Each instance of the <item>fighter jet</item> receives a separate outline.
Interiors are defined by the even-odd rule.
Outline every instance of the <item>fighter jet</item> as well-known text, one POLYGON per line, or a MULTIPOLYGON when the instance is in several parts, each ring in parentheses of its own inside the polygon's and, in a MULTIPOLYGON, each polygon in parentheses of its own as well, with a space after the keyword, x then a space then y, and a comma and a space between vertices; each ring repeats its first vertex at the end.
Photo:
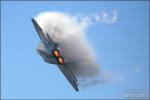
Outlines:
POLYGON ((77 83, 77 80, 74 74, 70 68, 68 66, 68 62, 65 61, 65 57, 64 59, 62 55, 61 56, 61 51, 58 46, 60 44, 58 43, 57 43, 54 41, 53 40, 49 34, 43 31, 36 21, 35 19, 31 19, 34 26, 37 32, 39 37, 40 37, 41 41, 37 50, 40 55, 44 60, 44 61, 48 63, 57 65, 58 67, 64 75, 66 78, 76 91, 79 91, 77 83))

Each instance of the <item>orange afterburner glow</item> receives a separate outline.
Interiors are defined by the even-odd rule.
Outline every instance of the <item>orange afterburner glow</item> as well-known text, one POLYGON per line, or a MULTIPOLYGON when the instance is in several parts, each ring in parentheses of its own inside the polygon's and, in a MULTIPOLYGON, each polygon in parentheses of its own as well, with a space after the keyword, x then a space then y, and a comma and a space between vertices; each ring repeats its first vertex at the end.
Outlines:
POLYGON ((57 60, 57 63, 60 64, 64 64, 65 63, 63 58, 60 54, 59 50, 57 49, 56 48, 53 52, 53 56, 55 56, 57 60))
POLYGON ((55 55, 53 56, 60 57, 60 53, 57 49, 55 50, 54 50, 53 54, 55 55))
POLYGON ((59 56, 58 61, 60 64, 64 64, 64 60, 61 56, 60 58, 59 56))

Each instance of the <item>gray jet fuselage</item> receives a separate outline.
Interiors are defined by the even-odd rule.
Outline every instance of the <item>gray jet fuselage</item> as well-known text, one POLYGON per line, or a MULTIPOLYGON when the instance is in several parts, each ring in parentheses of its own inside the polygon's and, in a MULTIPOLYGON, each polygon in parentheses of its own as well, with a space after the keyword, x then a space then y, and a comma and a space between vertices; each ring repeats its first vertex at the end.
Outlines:
POLYGON ((51 37, 50 37, 48 33, 44 33, 40 26, 38 24, 33 18, 32 21, 32 22, 41 40, 41 41, 37 50, 40 55, 41 55, 45 62, 52 64, 56 64, 61 71, 69 82, 73 87, 76 91, 79 91, 77 83, 77 80, 74 74, 71 69, 67 66, 67 63, 69 63, 69 62, 65 62, 65 59, 62 57, 61 52, 58 47, 59 44, 54 42, 51 37))

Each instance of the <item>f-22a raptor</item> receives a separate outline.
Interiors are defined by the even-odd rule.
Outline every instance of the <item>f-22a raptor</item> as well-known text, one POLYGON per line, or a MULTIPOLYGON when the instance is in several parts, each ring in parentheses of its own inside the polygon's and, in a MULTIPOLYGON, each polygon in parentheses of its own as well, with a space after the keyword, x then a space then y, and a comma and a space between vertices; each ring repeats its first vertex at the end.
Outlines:
POLYGON ((69 82, 73 87, 76 91, 79 91, 77 83, 77 80, 74 74, 71 69, 67 66, 67 62, 65 62, 65 60, 61 54, 61 50, 58 49, 58 45, 60 44, 54 42, 53 40, 48 33, 44 33, 44 32, 38 24, 35 19, 31 19, 34 26, 37 32, 39 37, 40 37, 41 41, 41 43, 39 45, 39 48, 37 49, 38 53, 42 56, 45 62, 52 64, 56 64, 61 71, 69 82), (44 47, 40 48, 42 46, 44 47))

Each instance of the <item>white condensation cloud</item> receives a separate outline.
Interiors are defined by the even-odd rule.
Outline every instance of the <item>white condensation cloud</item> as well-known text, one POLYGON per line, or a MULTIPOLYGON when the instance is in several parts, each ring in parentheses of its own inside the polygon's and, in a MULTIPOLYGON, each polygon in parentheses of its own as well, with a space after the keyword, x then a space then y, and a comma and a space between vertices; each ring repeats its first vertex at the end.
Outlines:
MULTIPOLYGON (((44 32, 49 34, 52 38, 54 41, 59 43, 59 48, 61 49, 61 53, 64 58, 66 62, 68 67, 70 67, 73 72, 76 76, 77 78, 84 79, 90 79, 96 76, 99 72, 100 67, 99 66, 95 59, 94 51, 93 49, 87 40, 86 37, 85 31, 90 23, 88 18, 86 17, 79 20, 77 20, 72 16, 68 14, 60 12, 43 12, 45 13, 41 13, 35 18, 38 23, 44 31, 44 32)), ((82 81, 79 81, 79 85, 80 83, 82 81)))
POLYGON ((83 21, 83 25, 84 26, 86 26, 86 25, 84 25, 85 23, 84 22, 86 22, 86 24, 88 23, 88 27, 90 25, 96 24, 94 23, 107 24, 113 24, 117 23, 118 18, 118 14, 117 10, 113 10, 111 11, 107 12, 109 11, 103 11, 89 14, 85 15, 83 14, 79 14, 75 16, 76 21, 77 20, 81 20, 83 21), (85 19, 83 20, 81 19, 85 19))
POLYGON ((67 62, 75 62, 69 65, 68 65, 72 70, 75 74, 79 80, 79 85, 81 86, 85 86, 85 87, 90 85, 106 83, 112 80, 112 74, 105 72, 100 70, 100 64, 97 63, 95 58, 95 53, 92 47, 89 43, 86 38, 86 31, 89 27, 89 26, 94 24, 96 23, 111 24, 116 23, 117 19, 117 12, 112 11, 112 15, 104 11, 99 13, 95 13, 87 15, 82 14, 74 15, 75 16, 68 14, 70 13, 58 12, 54 11, 56 12, 50 11, 52 12, 45 12, 41 13, 37 16, 34 18, 36 19, 38 23, 44 31, 46 33, 50 34, 50 35, 56 43, 57 42, 58 42, 60 47, 63 51, 62 55, 63 55, 67 62))
POLYGON ((117 22, 118 15, 117 14, 117 10, 113 10, 110 12, 103 11, 99 13, 97 13, 94 15, 96 22, 99 22, 105 24, 113 24, 117 22))

